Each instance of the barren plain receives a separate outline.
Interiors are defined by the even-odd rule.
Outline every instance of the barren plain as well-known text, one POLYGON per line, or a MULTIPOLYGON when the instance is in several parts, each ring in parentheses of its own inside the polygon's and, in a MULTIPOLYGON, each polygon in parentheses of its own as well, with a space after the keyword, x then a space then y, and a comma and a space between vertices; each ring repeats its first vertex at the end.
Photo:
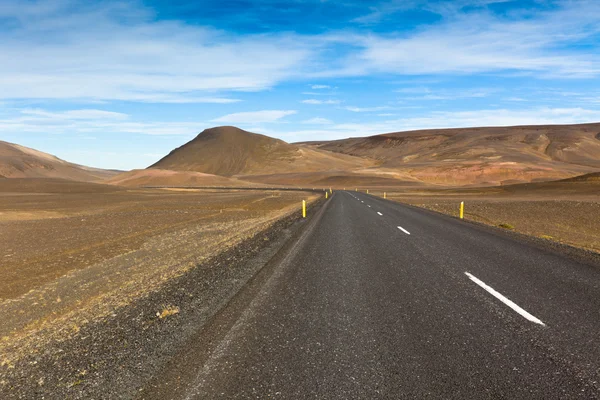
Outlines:
MULTIPOLYGON (((129 190, 111 186, 42 179, 36 181, 12 179, 0 182, 0 292, 0 311, 4 318, 0 330, 0 349, 2 368, 9 368, 23 355, 42 351, 47 342, 65 340, 77 332, 86 324, 112 314, 132 301, 155 290, 168 281, 263 230, 284 216, 299 213, 301 199, 314 200, 318 195, 304 192, 215 190, 155 190, 141 189, 129 190)), ((179 312, 165 304, 165 314, 179 312)))

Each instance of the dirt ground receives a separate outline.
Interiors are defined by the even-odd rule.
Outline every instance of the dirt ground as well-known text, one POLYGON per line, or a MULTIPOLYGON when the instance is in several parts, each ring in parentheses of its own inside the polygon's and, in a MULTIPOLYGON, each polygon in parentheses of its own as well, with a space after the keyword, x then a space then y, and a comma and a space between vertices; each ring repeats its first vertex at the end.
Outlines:
POLYGON ((389 199, 429 209, 458 217, 460 201, 465 201, 465 219, 471 220, 578 247, 600 253, 600 182, 549 182, 543 183, 497 187, 442 190, 408 190, 387 193, 389 199))
POLYGON ((234 246, 283 216, 299 212, 302 198, 313 202, 318 196, 306 192, 213 190, 127 190, 99 185, 65 185, 62 181, 33 185, 28 181, 20 185, 12 181, 9 188, 0 186, 0 312, 4 319, 0 329, 0 363, 8 364, 32 346, 40 346, 46 340, 56 340, 77 332, 87 323, 108 314, 158 287, 163 283, 182 274, 205 259, 234 246))

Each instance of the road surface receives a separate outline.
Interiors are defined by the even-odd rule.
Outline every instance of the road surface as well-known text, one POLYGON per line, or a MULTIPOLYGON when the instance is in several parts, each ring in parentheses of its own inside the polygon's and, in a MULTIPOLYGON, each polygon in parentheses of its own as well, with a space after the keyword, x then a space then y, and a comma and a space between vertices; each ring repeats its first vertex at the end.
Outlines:
POLYGON ((518 399, 600 398, 600 269, 591 262, 574 259, 492 229, 356 192, 337 192, 308 223, 307 228, 223 336, 210 341, 211 350, 178 397, 189 399, 242 399, 249 398, 312 399, 495 398, 518 399))

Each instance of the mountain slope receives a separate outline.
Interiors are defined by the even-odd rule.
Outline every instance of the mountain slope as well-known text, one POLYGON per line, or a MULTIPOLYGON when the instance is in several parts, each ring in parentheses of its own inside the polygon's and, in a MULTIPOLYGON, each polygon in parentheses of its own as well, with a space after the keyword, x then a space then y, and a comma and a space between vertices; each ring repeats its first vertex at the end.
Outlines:
POLYGON ((565 178, 600 170, 600 124, 585 124, 583 125, 498 127, 482 128, 431 130, 392 133, 361 138, 353 138, 334 141, 304 143, 308 147, 376 160, 379 164, 376 171, 392 176, 397 173, 408 174, 422 181, 444 184, 490 184, 522 182, 565 178))
POLYGON ((182 171, 192 171, 218 175, 229 177, 236 176, 299 172, 311 172, 336 169, 347 170, 372 166, 373 162, 350 156, 296 145, 289 144, 281 140, 245 131, 235 127, 226 126, 208 129, 199 134, 195 139, 176 149, 149 168, 182 171))
POLYGON ((67 162, 49 154, 19 145, 6 142, 0 141, 0 175, 9 178, 58 178, 79 181, 93 182, 102 180, 116 174, 116 171, 111 171, 87 167, 67 162))

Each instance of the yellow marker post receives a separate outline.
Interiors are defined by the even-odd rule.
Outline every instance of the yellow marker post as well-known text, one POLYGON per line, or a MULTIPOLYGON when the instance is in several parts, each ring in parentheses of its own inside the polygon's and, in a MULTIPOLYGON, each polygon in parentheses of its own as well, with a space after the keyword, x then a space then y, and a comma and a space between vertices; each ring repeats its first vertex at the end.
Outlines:
POLYGON ((366 193, 369 194, 369 190, 367 188, 366 193))
POLYGON ((329 193, 327 192, 325 192, 326 196, 326 200, 328 197, 329 193))
POLYGON ((359 189, 355 188, 355 191, 358 192, 358 190, 359 189))
POLYGON ((306 202, 304 199, 302 202, 302 212, 303 218, 306 218, 306 202))
POLYGON ((329 192, 330 190, 330 194, 332 194, 332 191, 331 186, 329 192))
POLYGON ((384 192, 384 199, 388 198, 387 197, 386 192, 384 192))
POLYGON ((460 219, 464 219, 464 202, 461 202, 460 205, 460 219))

